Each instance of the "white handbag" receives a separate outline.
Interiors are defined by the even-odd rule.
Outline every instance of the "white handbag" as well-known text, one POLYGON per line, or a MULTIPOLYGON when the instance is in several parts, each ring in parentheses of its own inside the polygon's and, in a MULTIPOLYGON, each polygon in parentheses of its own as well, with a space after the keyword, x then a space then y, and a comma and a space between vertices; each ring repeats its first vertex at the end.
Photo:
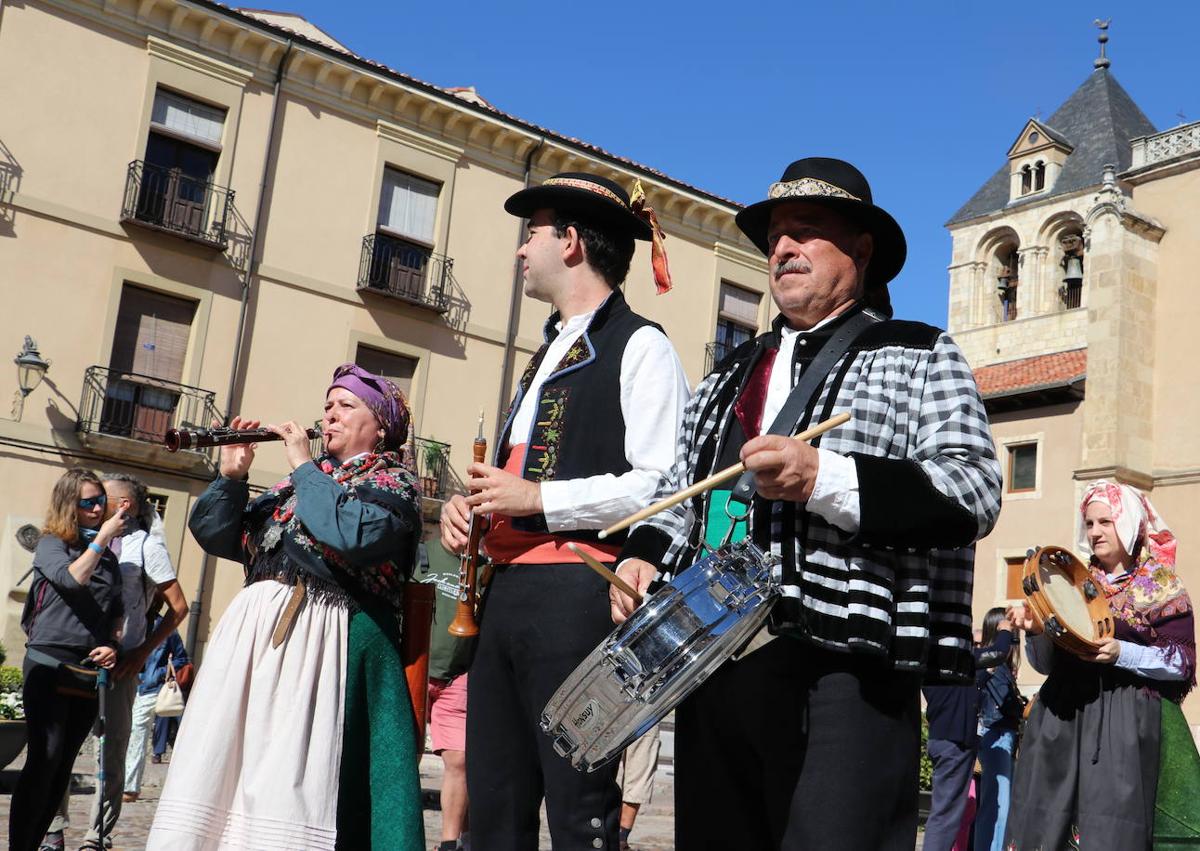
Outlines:
POLYGON ((159 717, 177 717, 183 714, 184 708, 184 700, 181 688, 176 680, 173 664, 168 659, 168 673, 167 678, 157 695, 154 710, 155 715, 159 717))

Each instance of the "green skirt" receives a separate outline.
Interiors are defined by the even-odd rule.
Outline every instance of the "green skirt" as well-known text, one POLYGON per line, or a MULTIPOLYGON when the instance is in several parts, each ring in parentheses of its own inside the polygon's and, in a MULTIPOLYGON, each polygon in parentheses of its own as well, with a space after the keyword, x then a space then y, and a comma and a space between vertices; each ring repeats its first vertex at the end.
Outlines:
POLYGON ((349 851, 421 851, 425 848, 418 765, 421 754, 417 747, 413 710, 401 657, 399 628, 393 616, 361 611, 350 617, 344 723, 337 816, 337 847, 349 851))
POLYGON ((1162 700, 1158 786, 1155 800, 1154 849, 1200 848, 1200 757, 1190 730, 1179 705, 1171 701, 1162 700))

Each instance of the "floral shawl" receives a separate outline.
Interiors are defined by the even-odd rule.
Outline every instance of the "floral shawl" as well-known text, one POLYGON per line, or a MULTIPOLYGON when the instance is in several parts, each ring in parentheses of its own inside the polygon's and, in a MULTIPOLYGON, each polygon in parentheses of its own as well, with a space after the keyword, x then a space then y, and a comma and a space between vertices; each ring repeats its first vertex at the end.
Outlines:
MULTIPOLYGON (((294 582, 301 574, 310 592, 349 604, 358 593, 386 600, 398 609, 402 600, 403 585, 413 565, 398 552, 396 557, 373 564, 349 563, 341 553, 315 539, 296 516, 297 496, 290 475, 265 492, 251 505, 257 521, 248 523, 242 544, 253 557, 247 582, 269 575, 294 582), (328 566, 326 570, 305 570, 309 567, 328 566)), ((349 498, 364 500, 399 515, 419 518, 419 499, 415 476, 396 451, 368 453, 338 466, 331 456, 324 455, 312 462, 343 489, 349 498)))

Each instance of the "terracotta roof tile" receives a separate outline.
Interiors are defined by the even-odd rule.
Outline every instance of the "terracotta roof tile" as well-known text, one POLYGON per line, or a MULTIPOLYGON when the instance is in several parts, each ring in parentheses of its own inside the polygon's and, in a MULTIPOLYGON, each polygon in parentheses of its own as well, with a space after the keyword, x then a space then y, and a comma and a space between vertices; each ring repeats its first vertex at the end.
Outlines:
POLYGON ((1071 383, 1086 376, 1087 350, 1083 348, 1075 350, 1027 358, 975 369, 974 373, 981 395, 985 398, 1008 395, 1071 383))

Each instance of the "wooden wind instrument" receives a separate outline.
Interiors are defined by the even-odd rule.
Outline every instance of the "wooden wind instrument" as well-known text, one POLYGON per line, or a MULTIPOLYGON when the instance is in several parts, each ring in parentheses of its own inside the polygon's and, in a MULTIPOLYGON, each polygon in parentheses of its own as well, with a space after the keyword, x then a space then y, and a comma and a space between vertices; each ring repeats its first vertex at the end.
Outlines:
MULTIPOLYGON (((484 521, 473 509, 469 520, 468 543, 460 558, 460 570, 457 605, 454 618, 448 628, 450 634, 457 637, 473 637, 478 635, 479 629, 476 619, 478 590, 480 547, 484 521)), ((479 416, 478 433, 473 443, 472 451, 474 463, 485 463, 487 451, 487 442, 483 432, 484 416, 482 410, 479 416)))
MULTIPOLYGON (((213 427, 215 428, 171 429, 165 433, 163 444, 169 452, 176 452, 182 449, 192 449, 219 446, 284 440, 281 436, 265 428, 235 430, 227 427, 213 427)), ((310 439, 322 438, 322 430, 315 428, 306 428, 306 436, 310 439)))

